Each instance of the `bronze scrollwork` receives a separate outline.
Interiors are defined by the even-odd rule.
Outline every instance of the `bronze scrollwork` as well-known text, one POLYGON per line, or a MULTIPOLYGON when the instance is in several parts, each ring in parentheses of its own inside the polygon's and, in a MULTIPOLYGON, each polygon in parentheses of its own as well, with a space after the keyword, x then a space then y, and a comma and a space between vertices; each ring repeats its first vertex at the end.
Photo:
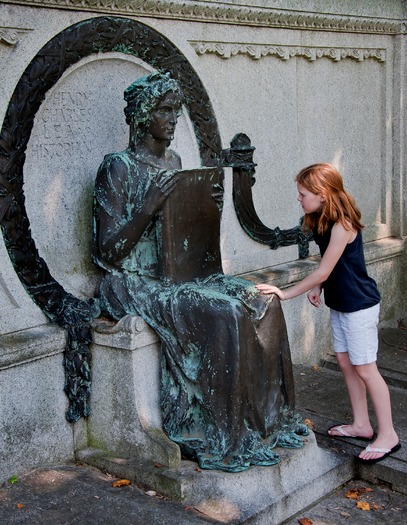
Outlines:
POLYGON ((294 227, 290 229, 283 230, 278 227, 272 229, 263 224, 256 212, 253 200, 252 187, 255 182, 254 174, 256 165, 253 161, 253 156, 255 149, 247 135, 242 133, 235 135, 231 142, 231 147, 222 151, 222 161, 224 166, 228 166, 233 168, 233 200, 236 213, 240 224, 244 231, 255 241, 269 246, 274 250, 280 247, 298 244, 299 250, 299 258, 302 259, 308 257, 310 236, 303 233, 300 225, 294 227))

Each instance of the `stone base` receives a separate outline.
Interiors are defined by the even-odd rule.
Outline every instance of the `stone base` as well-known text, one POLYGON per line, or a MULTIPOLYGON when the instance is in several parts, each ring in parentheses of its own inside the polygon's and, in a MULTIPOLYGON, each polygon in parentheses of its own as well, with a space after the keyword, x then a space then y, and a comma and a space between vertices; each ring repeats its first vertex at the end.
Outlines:
POLYGON ((0 336, 0 485, 14 475, 20 475, 29 470, 44 465, 66 463, 74 458, 74 438, 71 426, 64 417, 67 406, 67 399, 63 391, 64 381, 63 356, 66 343, 66 332, 58 327, 45 325, 0 336))
POLYGON ((313 433, 304 439, 304 448, 294 450, 275 448, 281 459, 280 464, 269 467, 252 467, 247 471, 239 473, 228 473, 212 470, 201 470, 195 462, 183 460, 178 468, 169 468, 155 464, 142 464, 133 460, 109 456, 100 451, 89 449, 79 451, 79 459, 112 474, 151 488, 173 500, 180 501, 195 508, 207 516, 217 520, 221 523, 268 525, 280 523, 313 503, 353 477, 353 461, 349 458, 344 458, 318 447, 313 433))
POLYGON ((172 468, 179 466, 181 458, 179 447, 167 438, 162 429, 161 415, 159 399, 160 385, 159 377, 160 351, 158 336, 140 317, 127 315, 116 324, 100 319, 94 321, 92 329, 92 379, 91 413, 87 421, 88 437, 88 446, 97 449, 102 449, 113 455, 136 459, 142 462, 157 462, 172 468))

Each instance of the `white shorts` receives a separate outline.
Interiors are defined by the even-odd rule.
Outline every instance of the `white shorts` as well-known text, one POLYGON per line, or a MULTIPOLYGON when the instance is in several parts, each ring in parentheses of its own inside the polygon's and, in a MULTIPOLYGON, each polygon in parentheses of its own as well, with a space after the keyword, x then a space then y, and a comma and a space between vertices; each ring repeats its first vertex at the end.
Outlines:
POLYGON ((377 326, 379 321, 380 303, 372 307, 354 312, 346 313, 330 310, 330 316, 333 339, 334 352, 339 353, 348 352, 350 361, 354 365, 363 365, 375 362, 377 358, 378 344, 378 335, 377 326))

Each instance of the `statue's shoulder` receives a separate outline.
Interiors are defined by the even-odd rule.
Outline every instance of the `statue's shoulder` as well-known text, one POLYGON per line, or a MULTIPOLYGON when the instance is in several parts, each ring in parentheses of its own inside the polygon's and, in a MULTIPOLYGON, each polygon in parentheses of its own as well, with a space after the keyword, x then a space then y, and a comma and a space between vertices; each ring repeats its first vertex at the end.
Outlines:
POLYGON ((105 155, 97 173, 96 182, 96 186, 101 187, 120 187, 125 183, 129 176, 131 160, 130 162, 128 151, 124 150, 125 151, 110 153, 105 155))
POLYGON ((128 164, 129 160, 129 151, 127 150, 122 150, 124 151, 110 153, 104 156, 103 163, 103 164, 107 165, 114 164, 119 164, 121 163, 128 164))
POLYGON ((128 173, 134 160, 127 149, 122 151, 111 153, 105 155, 102 164, 100 165, 99 172, 105 173, 110 175, 110 177, 115 177, 122 176, 128 173))

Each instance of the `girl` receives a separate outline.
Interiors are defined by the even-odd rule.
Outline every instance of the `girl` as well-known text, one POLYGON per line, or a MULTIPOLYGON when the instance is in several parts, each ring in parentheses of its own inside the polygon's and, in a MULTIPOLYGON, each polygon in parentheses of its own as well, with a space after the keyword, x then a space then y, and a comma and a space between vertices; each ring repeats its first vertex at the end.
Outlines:
POLYGON ((353 199, 344 188, 341 175, 335 167, 326 163, 318 163, 305 168, 296 177, 298 199, 305 213, 303 227, 306 231, 312 231, 322 257, 319 267, 301 281, 285 290, 265 284, 256 285, 259 290, 266 294, 277 294, 281 300, 287 300, 308 292, 307 296, 311 304, 316 307, 321 306, 321 293, 323 289, 326 304, 330 309, 331 324, 335 353, 347 387, 353 412, 352 424, 331 427, 327 432, 332 436, 351 437, 369 441, 375 438, 368 414, 367 392, 372 400, 378 424, 377 438, 361 452, 359 457, 362 461, 372 463, 378 462, 400 449, 401 445, 393 426, 389 390, 376 365, 378 342, 377 326, 379 317, 380 297, 375 281, 367 275, 361 232, 363 226, 360 221, 361 214, 353 199))

